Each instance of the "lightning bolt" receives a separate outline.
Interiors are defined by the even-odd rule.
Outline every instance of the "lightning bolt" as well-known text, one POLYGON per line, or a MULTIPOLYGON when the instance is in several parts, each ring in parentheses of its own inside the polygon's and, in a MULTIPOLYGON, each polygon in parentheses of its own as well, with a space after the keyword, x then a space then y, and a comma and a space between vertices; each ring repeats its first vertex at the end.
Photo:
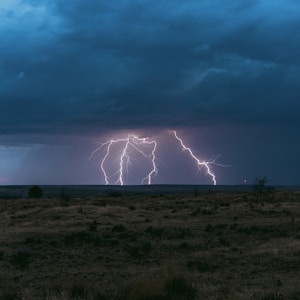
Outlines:
POLYGON ((150 138, 140 138, 135 135, 128 135, 126 138, 114 139, 109 140, 102 144, 92 152, 89 159, 92 159, 96 153, 100 151, 104 148, 106 148, 105 155, 101 161, 100 166, 102 172, 104 176, 105 184, 108 185, 110 184, 110 179, 105 168, 105 164, 106 160, 110 157, 111 153, 111 149, 114 144, 120 145, 121 149, 121 154, 119 160, 119 168, 117 172, 111 175, 111 177, 118 174, 118 178, 114 184, 124 185, 124 169, 128 170, 130 163, 130 158, 129 151, 130 153, 130 148, 141 154, 146 159, 151 161, 152 168, 146 177, 142 179, 141 184, 145 184, 145 182, 150 185, 152 183, 152 179, 157 173, 156 155, 157 143, 155 140, 150 140, 150 138), (150 147, 151 150, 149 154, 146 153, 144 149, 145 146, 150 147))
MULTIPOLYGON (((125 172, 128 173, 131 162, 131 158, 134 153, 138 153, 146 160, 150 161, 151 165, 151 168, 147 175, 140 181, 142 185, 146 184, 151 185, 154 176, 158 174, 156 151, 157 153, 157 141, 148 137, 141 138, 133 134, 128 134, 127 137, 115 139, 110 139, 103 143, 90 154, 90 160, 99 152, 101 152, 103 156, 100 163, 100 169, 104 176, 105 185, 116 184, 124 185, 125 172), (108 159, 109 161, 114 154, 112 147, 116 145, 121 148, 117 157, 118 166, 117 171, 109 175, 106 166, 108 159), (117 178, 114 182, 111 178, 117 178)), ((172 132, 181 145, 183 151, 186 151, 192 159, 196 162, 198 169, 205 168, 206 170, 206 174, 210 176, 214 186, 217 184, 216 177, 210 165, 225 166, 215 162, 219 156, 209 161, 201 160, 193 153, 192 149, 185 145, 181 137, 178 136, 177 131, 173 130, 172 132)))
POLYGON ((214 173, 212 171, 210 165, 212 164, 216 164, 216 157, 214 160, 208 161, 202 161, 194 155, 194 154, 191 149, 184 144, 182 139, 178 136, 177 132, 174 129, 173 133, 175 137, 180 143, 183 150, 183 151, 187 151, 191 157, 195 160, 199 169, 205 166, 206 172, 211 178, 214 185, 216 185, 216 177, 214 173))

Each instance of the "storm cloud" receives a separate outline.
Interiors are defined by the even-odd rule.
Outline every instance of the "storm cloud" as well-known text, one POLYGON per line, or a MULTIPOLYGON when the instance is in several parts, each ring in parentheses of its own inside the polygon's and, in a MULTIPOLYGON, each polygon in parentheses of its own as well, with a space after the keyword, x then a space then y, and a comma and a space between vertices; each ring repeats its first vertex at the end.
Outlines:
POLYGON ((297 123, 300 111, 299 68, 299 51, 300 41, 297 33, 300 23, 298 4, 294 1, 273 1, 269 3, 258 1, 143 1, 21 1, 14 1, 13 7, 8 0, 1 5, 1 42, 0 85, 0 125, 2 134, 16 133, 67 132, 105 127, 118 129, 149 126, 168 127, 190 124, 197 125, 220 122, 285 122, 291 118, 297 123))
POLYGON ((216 0, 158 1, 133 0, 129 1, 39 0, 2 0, 0 6, 0 134, 4 145, 16 135, 30 136, 96 135, 101 132, 130 129, 159 130, 174 128, 248 128, 252 126, 258 132, 274 128, 273 136, 291 134, 290 144, 296 142, 295 149, 299 149, 299 141, 295 141, 300 123, 300 38, 298 32, 300 25, 300 5, 297 0, 275 1, 246 0, 242 1, 216 0))

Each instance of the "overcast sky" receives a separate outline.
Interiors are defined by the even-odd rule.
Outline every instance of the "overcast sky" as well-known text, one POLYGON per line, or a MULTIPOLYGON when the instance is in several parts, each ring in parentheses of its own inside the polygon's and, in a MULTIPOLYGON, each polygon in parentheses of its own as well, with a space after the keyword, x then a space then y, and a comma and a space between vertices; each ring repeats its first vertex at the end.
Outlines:
MULTIPOLYGON (((212 183, 203 169, 199 172, 186 153, 182 151, 168 130, 176 129, 199 158, 209 160, 221 154, 217 161, 228 167, 212 166, 219 184, 243 184, 244 180, 251 184, 256 177, 266 176, 272 184, 300 185, 299 169, 300 165, 300 4, 298 0, 201 0, 151 0, 88 0, 0 0, 0 184, 104 184, 104 178, 99 169, 100 152, 92 161, 88 160, 91 151, 109 137, 133 132, 160 141, 157 149, 159 174, 152 183, 212 183)), ((132 164, 126 175, 126 184, 139 184, 139 177, 150 166, 132 164)))

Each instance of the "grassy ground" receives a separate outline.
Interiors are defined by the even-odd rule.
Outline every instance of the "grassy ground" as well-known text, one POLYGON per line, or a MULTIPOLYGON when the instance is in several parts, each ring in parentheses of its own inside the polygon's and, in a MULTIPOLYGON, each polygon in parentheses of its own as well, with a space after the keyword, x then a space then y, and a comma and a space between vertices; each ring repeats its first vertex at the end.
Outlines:
POLYGON ((300 192, 293 192, 277 192, 268 197, 255 195, 250 193, 234 194, 221 193, 189 196, 138 196, 124 197, 118 194, 100 198, 78 199, 0 200, 0 299, 54 299, 137 299, 176 299, 300 299, 300 192))

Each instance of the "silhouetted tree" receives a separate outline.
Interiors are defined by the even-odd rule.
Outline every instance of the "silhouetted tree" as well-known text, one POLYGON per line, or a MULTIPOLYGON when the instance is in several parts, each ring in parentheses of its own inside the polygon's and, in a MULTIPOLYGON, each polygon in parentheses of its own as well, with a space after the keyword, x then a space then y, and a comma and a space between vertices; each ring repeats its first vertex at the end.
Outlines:
POLYGON ((35 186, 31 186, 28 192, 28 197, 31 198, 36 198, 34 199, 41 198, 43 196, 43 192, 41 188, 42 187, 40 187, 36 185, 35 186))
POLYGON ((257 195, 261 195, 265 192, 266 188, 267 178, 265 177, 259 177, 255 179, 255 182, 253 188, 255 193, 259 194, 257 195))
POLYGON ((274 188, 266 185, 268 181, 266 177, 259 177, 255 179, 255 182, 253 186, 253 189, 259 200, 270 200, 274 198, 274 188))

